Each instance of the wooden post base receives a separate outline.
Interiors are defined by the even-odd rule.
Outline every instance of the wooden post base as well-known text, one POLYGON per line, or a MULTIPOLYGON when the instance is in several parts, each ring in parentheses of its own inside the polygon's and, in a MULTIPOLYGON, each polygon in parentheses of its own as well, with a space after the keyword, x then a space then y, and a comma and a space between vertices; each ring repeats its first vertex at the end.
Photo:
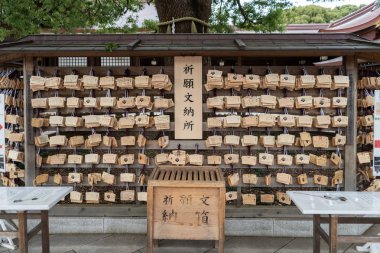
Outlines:
MULTIPOLYGON (((159 246, 159 240, 155 239, 148 241, 147 253, 152 253, 154 252, 154 248, 158 248, 159 246)), ((224 240, 214 240, 216 241, 212 241, 213 245, 214 248, 218 250, 217 252, 220 253, 224 253, 224 240)))
POLYGON ((342 217, 340 218, 336 215, 330 215, 327 217, 320 217, 320 215, 313 215, 313 253, 320 253, 320 240, 321 238, 328 244, 329 248, 329 253, 337 253, 338 249, 338 243, 359 243, 376 242, 380 242, 380 236, 364 236, 360 235, 356 236, 338 236, 338 224, 380 224, 380 218, 370 217, 342 217), (329 235, 324 231, 320 225, 324 223, 329 223, 329 235))
POLYGON ((50 253, 49 233, 48 211, 42 211, 39 213, 29 213, 26 211, 20 211, 16 214, 12 213, 1 213, 0 218, 5 219, 13 219, 17 218, 19 223, 17 231, 12 231, 0 232, 0 235, 7 237, 7 236, 11 237, 18 236, 19 245, 18 245, 20 253, 28 253, 28 242, 36 235, 41 231, 42 237, 42 253, 50 253), (27 222, 28 218, 31 219, 40 219, 40 223, 38 225, 28 232, 27 222))

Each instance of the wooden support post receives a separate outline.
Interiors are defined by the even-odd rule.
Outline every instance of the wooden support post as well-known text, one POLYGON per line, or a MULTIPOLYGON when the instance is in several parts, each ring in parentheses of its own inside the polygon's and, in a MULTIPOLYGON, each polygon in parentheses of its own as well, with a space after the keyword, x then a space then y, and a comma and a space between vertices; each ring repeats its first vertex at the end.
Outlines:
POLYGON ((27 212, 25 211, 20 211, 22 212, 18 212, 18 217, 19 225, 18 230, 19 248, 19 252, 22 253, 28 253, 28 243, 27 224, 27 212))
POLYGON ((100 61, 100 57, 91 57, 87 57, 88 61, 87 65, 91 67, 98 66, 97 61, 99 61, 100 61), (97 59, 99 58, 99 60, 97 59))
POLYGON ((329 229, 329 253, 337 253, 337 241, 338 234, 337 230, 338 224, 338 216, 334 215, 329 215, 330 220, 329 229))
POLYGON ((241 187, 243 184, 242 179, 243 171, 240 167, 238 170, 237 168, 237 171, 239 175, 239 182, 237 188, 237 196, 238 196, 236 204, 237 207, 241 207, 242 203, 242 187, 241 187))
POLYGON ((347 115, 349 119, 346 135, 347 137, 347 142, 345 148, 345 155, 344 159, 345 163, 345 168, 344 185, 345 191, 356 191, 357 181, 356 183, 357 163, 356 159, 357 155, 357 140, 356 142, 357 134, 357 91, 358 69, 357 58, 354 56, 344 56, 344 64, 346 69, 346 73, 349 77, 350 85, 347 91, 348 92, 347 96, 348 100, 347 109, 347 115))
POLYGON ((141 58, 136 56, 137 57, 134 57, 130 59, 131 61, 131 66, 141 66, 140 62, 141 64, 141 58))
POLYGON ((320 235, 319 231, 320 223, 320 215, 314 215, 313 218, 313 253, 320 253, 320 235))
POLYGON ((236 58, 238 59, 237 60, 236 65, 238 66, 242 66, 242 57, 240 56, 236 58))
POLYGON ((48 211, 44 210, 46 211, 41 211, 41 224, 42 244, 42 252, 45 253, 49 253, 50 251, 49 231, 49 223, 48 219, 49 219, 48 215, 48 211))
POLYGON ((31 123, 33 115, 33 110, 31 104, 32 92, 29 87, 29 82, 30 78, 33 73, 33 57, 25 57, 24 60, 23 70, 24 90, 24 121, 25 143, 25 182, 26 186, 32 186, 36 174, 35 157, 34 133, 31 123))

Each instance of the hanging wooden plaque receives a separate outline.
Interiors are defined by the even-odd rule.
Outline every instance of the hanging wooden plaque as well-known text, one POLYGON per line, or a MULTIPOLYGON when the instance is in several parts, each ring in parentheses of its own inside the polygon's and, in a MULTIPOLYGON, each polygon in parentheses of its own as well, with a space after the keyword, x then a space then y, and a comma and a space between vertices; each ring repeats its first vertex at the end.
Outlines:
POLYGON ((175 80, 175 86, 174 90, 175 96, 175 139, 202 139, 202 57, 196 56, 187 57, 179 56, 174 58, 175 80))

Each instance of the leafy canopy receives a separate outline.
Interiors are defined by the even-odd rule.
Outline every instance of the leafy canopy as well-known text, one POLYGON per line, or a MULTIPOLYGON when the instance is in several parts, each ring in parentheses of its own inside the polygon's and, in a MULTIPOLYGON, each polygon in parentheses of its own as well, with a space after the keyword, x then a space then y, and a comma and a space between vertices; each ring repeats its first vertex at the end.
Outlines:
MULTIPOLYGON (((253 0, 247 1, 242 4, 240 0, 214 0, 213 5, 213 9, 211 19, 212 31, 220 33, 231 32, 237 29, 252 30, 258 32, 267 32, 280 31, 284 30, 287 24, 327 23, 343 17, 355 11, 364 6, 349 5, 345 5, 333 8, 326 8, 321 6, 313 5, 294 7, 290 0, 253 0)), ((330 1, 328 0, 309 0, 313 2, 330 1)))
POLYGON ((310 5, 306 6, 292 7, 284 11, 285 19, 286 24, 297 24, 320 23, 328 23, 335 20, 339 19, 355 11, 364 6, 364 5, 359 6, 353 5, 346 5, 340 6, 333 8, 325 8, 320 6, 314 5, 310 5))
MULTIPOLYGON (((145 20, 141 28, 136 25, 136 13, 143 8, 143 1, 139 0, 16 0, 0 0, 0 42, 6 38, 14 39, 31 34, 35 34, 45 29, 57 33, 69 33, 74 32, 76 28, 81 28, 88 32, 95 28, 97 33, 124 32, 136 32, 140 29, 151 31, 157 29, 157 22, 153 20, 145 20), (127 22, 123 27, 118 27, 114 24, 122 15, 127 22)), ((326 23, 340 18, 361 7, 351 5, 347 5, 331 9, 313 5, 298 7, 292 7, 291 0, 251 0, 243 2, 239 0, 212 0, 212 13, 210 19, 212 27, 212 32, 227 33, 238 29, 251 30, 259 32, 270 32, 283 30, 288 23, 326 23)), ((160 0, 154 0, 153 4, 160 4, 160 0)), ((333 0, 309 0, 314 1, 335 1, 333 0)))
POLYGON ((140 0, 0 0, 0 40, 7 38, 15 38, 35 33, 39 33, 41 29, 48 28, 55 32, 71 32, 76 28, 92 28, 96 26, 103 28, 111 27, 118 18, 128 12, 132 14, 141 9, 143 5, 140 0))
POLYGON ((220 33, 228 32, 232 32, 234 28, 264 32, 270 32, 283 30, 285 27, 283 9, 292 6, 289 0, 252 0, 243 3, 239 0, 214 0, 213 5, 213 9, 211 19, 212 31, 220 33))

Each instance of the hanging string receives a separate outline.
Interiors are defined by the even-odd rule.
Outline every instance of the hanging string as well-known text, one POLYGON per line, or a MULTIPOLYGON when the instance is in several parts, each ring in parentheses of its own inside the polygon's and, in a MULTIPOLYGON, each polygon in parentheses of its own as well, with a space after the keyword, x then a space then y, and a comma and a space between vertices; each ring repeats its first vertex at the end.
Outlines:
POLYGON ((306 93, 306 89, 303 88, 302 91, 302 96, 306 96, 307 94, 306 93))
POLYGON ((337 131, 340 136, 342 133, 342 129, 339 127, 337 131))
POLYGON ((272 71, 268 63, 267 68, 267 72, 268 74, 272 74, 272 71))
POLYGON ((339 69, 339 75, 344 75, 343 70, 343 66, 340 66, 339 69))
POLYGON ((124 93, 124 97, 126 97, 126 99, 129 95, 129 93, 128 89, 125 89, 124 93))
POLYGON ((308 75, 308 72, 306 68, 304 67, 302 68, 303 74, 304 75, 308 75))
POLYGON ((340 117, 341 116, 343 115, 342 110, 343 109, 339 108, 337 109, 337 113, 340 117))
POLYGON ((320 108, 320 115, 323 115, 321 116, 325 115, 323 108, 320 108))

